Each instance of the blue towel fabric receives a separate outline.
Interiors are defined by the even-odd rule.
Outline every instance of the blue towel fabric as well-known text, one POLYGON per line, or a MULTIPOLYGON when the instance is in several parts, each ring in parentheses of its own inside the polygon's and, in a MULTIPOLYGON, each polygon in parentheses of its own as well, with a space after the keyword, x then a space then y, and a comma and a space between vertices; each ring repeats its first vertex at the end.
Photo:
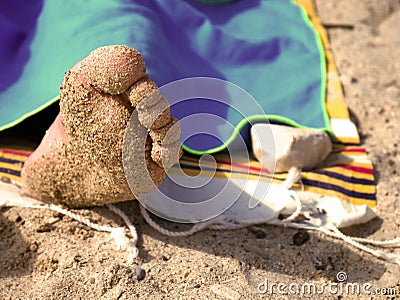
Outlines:
POLYGON ((148 73, 160 87, 180 79, 195 77, 213 77, 232 83, 247 92, 259 105, 254 111, 247 109, 245 116, 234 112, 236 107, 249 107, 241 97, 228 97, 227 102, 210 101, 203 95, 175 103, 170 111, 180 119, 200 113, 214 114, 226 120, 229 126, 215 126, 217 138, 204 135, 193 136, 185 141, 185 148, 195 153, 213 152, 216 148, 221 150, 236 130, 245 128, 242 118, 263 114, 271 120, 287 123, 291 125, 329 130, 329 122, 325 107, 325 84, 326 76, 324 52, 319 38, 302 8, 290 0, 241 0, 219 5, 210 5, 196 0, 134 0, 63 0, 44 1, 2 0, 0 7, 0 108, 0 130, 10 127, 54 102, 59 92, 59 86, 66 71, 97 47, 114 44, 123 44, 135 48, 144 55, 148 73))

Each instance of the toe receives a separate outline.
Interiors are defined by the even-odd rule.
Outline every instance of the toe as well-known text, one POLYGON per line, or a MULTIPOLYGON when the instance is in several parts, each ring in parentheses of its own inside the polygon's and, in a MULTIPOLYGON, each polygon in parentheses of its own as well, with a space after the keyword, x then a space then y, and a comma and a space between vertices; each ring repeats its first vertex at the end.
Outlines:
POLYGON ((181 132, 178 120, 176 118, 172 118, 170 122, 161 128, 155 129, 150 130, 149 133, 153 141, 165 145, 171 144, 179 140, 181 132))
POLYGON ((145 76, 139 80, 135 83, 128 89, 126 93, 133 107, 137 107, 140 103, 145 106, 152 106, 156 104, 159 100, 161 96, 160 92, 159 92, 157 84, 148 76, 145 76))
POLYGON ((181 145, 179 141, 166 145, 164 145, 157 143, 153 143, 152 149, 151 152, 151 157, 154 162, 167 170, 170 168, 179 161, 179 159, 182 155, 182 150, 181 145))
POLYGON ((180 157, 182 156, 182 152, 181 145, 179 140, 181 131, 178 120, 173 117, 170 122, 166 125, 164 127, 149 131, 149 135, 153 141, 152 148, 151 156, 153 161, 155 161, 158 165, 168 169, 178 162, 180 157))
POLYGON ((144 76, 146 69, 143 57, 139 52, 126 46, 115 45, 117 46, 108 46, 99 48, 91 52, 91 54, 86 58, 82 60, 80 67, 81 72, 86 81, 100 91, 114 95, 123 93, 134 83, 144 76))

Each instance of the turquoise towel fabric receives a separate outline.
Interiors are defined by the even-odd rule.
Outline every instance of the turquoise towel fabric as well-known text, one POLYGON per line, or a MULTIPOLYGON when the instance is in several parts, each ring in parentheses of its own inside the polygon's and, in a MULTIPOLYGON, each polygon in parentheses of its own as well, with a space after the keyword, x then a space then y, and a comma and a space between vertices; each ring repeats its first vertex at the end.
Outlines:
MULTIPOLYGON (((148 73, 160 86, 179 79, 198 76, 218 78, 231 82, 247 91, 260 105, 270 119, 292 125, 329 130, 329 122, 325 107, 325 63, 323 50, 318 36, 302 9, 291 0, 241 0, 219 5, 209 5, 193 0, 135 0, 70 0, 34 1, 28 6, 21 0, 6 0, 0 6, 0 35, 5 42, 0 45, 0 78, 6 78, 0 82, 0 130, 11 126, 55 101, 64 73, 78 61, 100 46, 115 44, 126 44, 140 51, 145 56, 148 73), (10 11, 18 11, 19 16, 10 15, 10 11)), ((190 102, 172 107, 172 113, 179 118, 201 112, 211 112, 226 118, 235 126, 243 127, 236 116, 229 119, 231 115, 218 106, 204 99, 196 99, 190 102)), ((234 134, 225 128, 221 130, 220 139, 193 138, 185 142, 186 149, 196 153, 212 152, 220 148, 234 134)))

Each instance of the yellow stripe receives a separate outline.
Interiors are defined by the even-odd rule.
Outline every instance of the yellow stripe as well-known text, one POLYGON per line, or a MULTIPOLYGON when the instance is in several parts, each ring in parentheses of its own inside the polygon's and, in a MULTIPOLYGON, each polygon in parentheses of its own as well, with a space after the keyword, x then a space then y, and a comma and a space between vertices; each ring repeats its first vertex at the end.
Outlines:
MULTIPOLYGON (((249 170, 250 167, 262 169, 261 170, 260 172, 266 173, 267 171, 268 170, 264 169, 260 163, 254 159, 250 161, 244 161, 246 160, 241 161, 235 160, 234 164, 238 164, 236 165, 232 165, 228 158, 219 156, 220 157, 216 157, 217 163, 217 168, 232 169, 230 170, 235 171, 246 172, 244 171, 254 172, 249 170)), ((187 157, 185 155, 185 157, 181 159, 181 162, 188 165, 196 167, 199 167, 199 160, 195 158, 187 157)), ((207 162, 203 162, 202 166, 211 168, 213 165, 207 162)))
MULTIPOLYGON (((360 146, 352 146, 341 144, 335 144, 335 142, 332 146, 332 151, 340 151, 338 150, 342 151, 346 150, 361 149, 365 150, 366 149, 360 146)), ((364 153, 365 155, 365 152, 364 153)))
POLYGON ((356 198, 350 197, 341 193, 332 190, 328 190, 321 188, 317 187, 305 186, 304 189, 306 191, 312 192, 320 194, 329 196, 333 196, 350 203, 353 204, 357 205, 361 205, 365 204, 372 208, 376 208, 376 201, 374 200, 356 198))
MULTIPOLYGON (((374 181, 374 177, 373 174, 360 173, 354 170, 349 170, 339 166, 335 166, 336 164, 341 163, 350 166, 361 167, 366 168, 372 170, 372 164, 366 163, 361 163, 353 161, 350 157, 342 156, 339 157, 343 159, 338 160, 336 155, 336 157, 332 157, 330 161, 328 160, 326 165, 320 167, 319 169, 345 176, 350 177, 369 180, 374 181)), ((243 168, 235 166, 218 164, 217 168, 221 169, 224 168, 228 171, 218 171, 221 172, 229 172, 230 169, 233 172, 247 172, 252 173, 253 176, 258 176, 259 172, 265 177, 269 177, 273 175, 262 171, 258 172, 249 170, 245 165, 243 168)), ((192 159, 188 160, 186 158, 181 162, 186 165, 195 167, 199 167, 198 161, 192 159)), ((287 173, 273 173, 274 178, 283 180, 287 178, 287 173)), ((185 169, 183 165, 184 172, 190 172, 191 176, 197 176, 200 171, 198 170, 185 169)), ((261 167, 260 163, 253 161, 249 164, 255 167, 259 168, 261 167)), ((210 164, 205 163, 204 167, 214 167, 210 164)), ((213 174, 213 171, 206 171, 209 172, 203 174, 213 174)), ((325 182, 329 182, 328 178, 325 182)))
POLYGON ((0 172, 0 177, 4 176, 9 178, 10 179, 14 181, 20 182, 22 181, 20 176, 17 176, 10 174, 2 172, 0 172))
POLYGON ((333 156, 328 156, 328 158, 324 161, 323 165, 325 168, 328 167, 333 167, 337 165, 338 164, 343 164, 349 166, 366 168, 372 170, 373 170, 373 167, 371 163, 365 163, 354 161, 354 159, 348 156, 344 156, 338 155, 339 156, 331 155, 333 156))
MULTIPOLYGON (((326 108, 330 118, 343 119, 351 120, 350 119, 348 108, 345 102, 342 85, 337 68, 335 64, 334 56, 332 52, 328 35, 320 20, 319 16, 317 14, 312 0, 296 0, 297 4, 301 6, 306 10, 311 22, 318 33, 324 46, 327 67, 327 86, 326 84, 327 91, 326 108)), ((335 136, 334 140, 344 143, 360 143, 359 139, 351 138, 342 138, 339 136, 335 136)))
MULTIPOLYGON (((15 160, 16 162, 14 163, 0 162, 0 168, 3 168, 8 170, 17 171, 17 172, 22 170, 23 165, 27 158, 26 156, 18 155, 14 154, 6 153, 0 150, 0 158, 10 159, 11 160, 15 160)), ((3 176, 7 177, 14 181, 18 182, 22 181, 20 176, 13 175, 6 172, 1 172, 0 170, 0 177, 3 176)))
MULTIPOLYGON (((302 177, 305 178, 319 181, 325 183, 330 183, 337 182, 338 185, 344 186, 348 189, 353 189, 361 193, 361 189, 354 187, 354 186, 349 188, 350 183, 348 183, 344 178, 343 180, 339 179, 331 180, 335 178, 330 177, 332 176, 316 173, 302 172, 302 177)), ((275 173, 272 179, 271 174, 262 173, 256 173, 252 172, 247 174, 239 173, 235 173, 234 178, 239 178, 244 179, 248 176, 247 178, 252 179, 258 179, 258 177, 265 178, 262 180, 267 181, 273 179, 274 182, 281 183, 287 178, 287 173, 275 173)), ((371 174, 360 173, 350 170, 344 169, 340 167, 332 167, 323 169, 320 170, 328 171, 333 173, 351 178, 364 179, 374 182, 374 176, 371 174)), ((219 170, 214 173, 214 171, 208 171, 202 170, 202 176, 215 176, 219 178, 227 178, 229 173, 232 173, 228 171, 223 171, 219 170)), ((200 170, 186 169, 183 167, 185 173, 190 176, 197 176, 200 174, 200 170)), ((192 163, 187 163, 188 165, 197 167, 199 165, 192 163)), ((376 187, 372 184, 367 186, 371 189, 376 187)), ((243 172, 243 170, 238 169, 232 170, 232 172, 238 171, 243 172)), ((176 172, 171 173, 178 174, 177 170, 176 172)), ((359 186, 365 186, 364 184, 359 186)))
POLYGON ((19 155, 7 153, 4 153, 4 152, 0 150, 0 157, 8 159, 16 160, 21 162, 25 162, 27 158, 26 156, 19 155))
POLYGON ((343 119, 350 119, 348 109, 344 101, 341 83, 339 82, 333 82, 328 78, 327 87, 327 100, 326 105, 328 113, 330 118, 343 119))
POLYGON ((321 165, 326 166, 333 166, 339 164, 343 164, 355 166, 353 165, 357 164, 357 167, 358 166, 367 168, 372 169, 372 165, 365 155, 358 156, 338 154, 330 154, 321 165))
MULTIPOLYGON (((371 185, 356 184, 343 180, 331 177, 328 175, 305 172, 302 172, 301 176, 306 179, 313 180, 323 183, 327 183, 339 186, 350 191, 353 191, 361 193, 367 193, 372 194, 376 192, 375 185, 371 184, 371 185)), ((234 173, 222 171, 215 171, 217 172, 203 170, 202 173, 203 176, 213 176, 219 178, 227 178, 232 177, 236 179, 240 179, 257 180, 266 182, 271 181, 277 183, 282 183, 282 180, 286 179, 287 175, 286 173, 278 174, 274 174, 274 177, 272 178, 266 174, 252 174, 234 173)), ((199 176, 199 171, 197 170, 189 169, 185 169, 185 173, 190 176, 199 176)), ((172 168, 171 173, 178 174, 177 170, 174 172, 172 168)), ((373 180, 373 178, 364 178, 369 179, 373 180)), ((337 173, 342 175, 342 173, 337 173)))
MULTIPOLYGON (((270 174, 260 173, 255 174, 251 173, 238 173, 234 171, 233 172, 227 171, 223 171, 219 170, 215 171, 202 170, 201 172, 202 176, 206 177, 227 178, 242 179, 255 180, 253 181, 258 180, 267 182, 273 180, 272 176, 270 174)), ((190 176, 197 176, 200 174, 199 170, 189 169, 185 169, 183 166, 184 173, 190 176)), ((167 172, 170 174, 176 174, 174 175, 181 174, 181 173, 178 168, 172 168, 167 172)), ((277 182, 282 182, 281 180, 277 180, 277 182)))
POLYGON ((351 157, 355 157, 360 158, 364 157, 364 159, 368 159, 365 153, 361 152, 340 152, 336 153, 333 153, 328 156, 336 156, 351 157))
POLYGON ((21 171, 22 167, 23 167, 23 163, 22 162, 18 163, 10 164, 11 163, 0 162, 0 168, 3 168, 15 171, 21 171))
POLYGON ((346 176, 351 178, 364 179, 374 181, 374 177, 373 174, 368 174, 364 173, 356 172, 352 170, 345 169, 341 167, 328 167, 330 168, 326 168, 322 169, 322 170, 331 172, 339 175, 346 176))
POLYGON ((357 138, 346 137, 334 136, 333 136, 333 142, 347 143, 350 144, 359 144, 360 142, 361 141, 357 138))
POLYGON ((365 193, 372 194, 376 192, 375 186, 373 185, 366 185, 353 183, 339 179, 328 176, 323 174, 309 173, 302 173, 302 178, 313 180, 320 182, 327 183, 342 187, 347 190, 361 193, 365 193))
MULTIPOLYGON (((350 203, 357 205, 361 205, 365 204, 372 208, 376 206, 376 201, 372 200, 356 198, 351 197, 346 195, 332 190, 328 190, 323 188, 305 185, 303 190, 307 191, 329 196, 333 196, 350 203)), ((206 176, 214 176, 214 178, 227 178, 232 177, 236 179, 249 180, 255 180, 263 182, 269 182, 279 184, 283 182, 275 178, 272 179, 249 174, 250 175, 236 173, 224 172, 217 171, 216 173, 212 172, 205 171, 204 174, 206 176)), ((359 188, 356 192, 375 193, 375 186, 371 185, 366 187, 368 189, 362 189, 362 192, 359 188)), ((199 173, 196 170, 186 169, 184 172, 190 176, 195 176, 199 173)), ((296 189, 301 189, 300 184, 296 184, 292 187, 296 189)), ((176 169, 170 169, 169 172, 177 174, 176 169)), ((331 183, 335 183, 331 179, 329 178, 331 183)))
MULTIPOLYGON (((302 178, 318 181, 322 183, 327 183, 337 185, 349 190, 357 192, 366 193, 375 193, 375 187, 373 184, 369 185, 357 184, 349 182, 344 179, 340 179, 334 178, 328 175, 316 173, 308 172, 302 172, 302 178)), ((269 174, 261 173, 250 173, 246 174, 240 173, 235 173, 235 170, 232 171, 234 172, 217 170, 218 171, 207 171, 203 170, 201 175, 208 176, 214 176, 220 178, 228 178, 232 173, 234 178, 243 179, 253 179, 267 181, 271 180, 271 176, 269 174)), ((358 173, 351 170, 348 170, 338 167, 334 168, 327 168, 323 170, 330 171, 337 174, 345 176, 363 179, 373 180, 373 176, 370 174, 358 173), (340 170, 340 172, 335 172, 335 170, 340 170)), ((275 173, 273 176, 273 180, 279 183, 286 179, 288 173, 275 173)), ((185 173, 191 176, 199 176, 199 170, 187 169, 184 168, 185 173)), ((196 164, 189 164, 193 166, 196 166, 196 164)), ((177 170, 175 173, 173 174, 178 174, 177 170)))

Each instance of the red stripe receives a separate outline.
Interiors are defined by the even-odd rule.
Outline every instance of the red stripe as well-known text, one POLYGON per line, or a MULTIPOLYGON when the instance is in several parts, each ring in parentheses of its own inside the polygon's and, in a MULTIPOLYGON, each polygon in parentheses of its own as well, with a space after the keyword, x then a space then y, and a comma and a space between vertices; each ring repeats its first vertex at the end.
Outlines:
MULTIPOLYGON (((217 163, 221 165, 231 166, 248 170, 258 173, 263 173, 272 174, 269 170, 262 168, 251 166, 249 166, 242 164, 225 162, 217 159, 217 163)), ((345 169, 351 170, 355 172, 373 175, 374 173, 372 168, 363 167, 347 165, 345 164, 335 164, 337 165, 330 166, 325 169, 329 170, 330 167, 341 167, 345 169)))
POLYGON ((352 148, 348 149, 344 148, 344 149, 332 151, 331 153, 343 153, 347 152, 354 153, 366 153, 366 152, 365 148, 352 148))
POLYGON ((355 166, 340 164, 339 164, 335 166, 343 167, 342 168, 350 170, 361 173, 373 175, 373 170, 372 168, 368 168, 355 166))
MULTIPOLYGON (((356 172, 361 173, 372 175, 374 174, 373 170, 372 168, 368 168, 356 166, 352 166, 343 164, 334 165, 336 166, 341 167, 345 169, 351 170, 356 172)), ((222 162, 218 162, 226 165, 230 165, 238 167, 259 173, 263 173, 272 174, 267 169, 250 166, 240 165, 242 164, 231 164, 222 162)), ((329 170, 329 168, 326 169, 329 170)))
POLYGON ((264 168, 255 167, 253 166, 249 166, 241 164, 235 163, 229 163, 221 161, 216 161, 220 164, 225 165, 229 165, 231 166, 240 168, 245 169, 259 173, 263 172, 269 174, 271 174, 272 173, 268 170, 264 168))
POLYGON ((8 154, 22 156, 28 157, 33 152, 22 151, 7 149, 0 149, 0 153, 1 152, 8 154))

